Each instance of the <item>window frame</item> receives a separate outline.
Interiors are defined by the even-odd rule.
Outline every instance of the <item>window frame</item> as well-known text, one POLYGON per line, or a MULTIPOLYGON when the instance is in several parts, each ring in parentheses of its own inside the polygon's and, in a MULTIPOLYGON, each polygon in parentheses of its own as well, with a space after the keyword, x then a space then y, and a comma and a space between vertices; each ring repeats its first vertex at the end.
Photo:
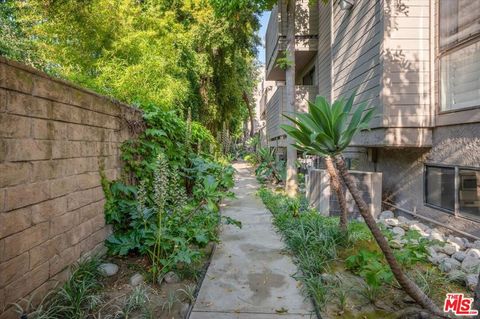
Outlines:
POLYGON ((480 108, 480 101, 478 105, 455 109, 446 110, 442 110, 442 81, 441 77, 442 73, 441 63, 441 59, 446 56, 462 49, 466 47, 475 43, 480 42, 480 33, 472 35, 465 39, 445 49, 441 49, 440 44, 440 25, 441 21, 440 10, 440 2, 443 0, 438 0, 436 8, 436 26, 435 30, 436 36, 435 42, 436 48, 435 67, 437 75, 437 79, 436 83, 437 89, 437 114, 441 115, 466 111, 475 110, 480 108))
POLYGON ((469 215, 463 214, 460 210, 460 201, 459 197, 460 185, 460 170, 471 170, 480 172, 480 167, 455 165, 432 163, 425 163, 423 171, 423 198, 424 206, 432 208, 447 213, 456 217, 462 218, 468 220, 479 222, 480 220, 480 216, 476 217, 469 215), (454 209, 453 211, 427 202, 427 167, 438 168, 445 168, 454 169, 454 202, 454 209))

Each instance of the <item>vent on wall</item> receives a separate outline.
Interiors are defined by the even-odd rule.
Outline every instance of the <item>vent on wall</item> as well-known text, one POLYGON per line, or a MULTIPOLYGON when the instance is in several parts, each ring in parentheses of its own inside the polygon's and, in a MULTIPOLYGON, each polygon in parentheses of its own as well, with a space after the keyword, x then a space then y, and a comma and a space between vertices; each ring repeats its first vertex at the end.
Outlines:
MULTIPOLYGON (((317 209, 320 213, 326 216, 339 216, 339 205, 335 194, 330 185, 330 176, 326 170, 318 169, 310 169, 305 176, 306 180, 306 196, 309 203, 310 207, 317 209)), ((356 180, 358 186, 363 198, 369 206, 370 210, 376 217, 381 211, 382 187, 382 173, 374 172, 350 171, 356 180)), ((356 218, 359 216, 358 209, 349 191, 345 189, 348 209, 351 217, 356 218)))

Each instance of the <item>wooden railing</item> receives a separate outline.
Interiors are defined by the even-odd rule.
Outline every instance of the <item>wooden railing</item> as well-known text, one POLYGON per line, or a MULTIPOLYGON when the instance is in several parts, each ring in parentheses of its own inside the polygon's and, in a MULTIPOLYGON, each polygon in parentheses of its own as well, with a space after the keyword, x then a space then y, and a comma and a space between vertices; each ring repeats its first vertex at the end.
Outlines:
MULTIPOLYGON (((266 133, 269 140, 277 138, 284 135, 284 133, 280 127, 281 124, 285 124, 289 121, 282 115, 286 109, 286 97, 285 86, 279 86, 266 104, 266 133)), ((308 107, 308 101, 313 101, 318 93, 318 86, 311 86, 296 86, 296 106, 297 112, 306 112, 308 107)))

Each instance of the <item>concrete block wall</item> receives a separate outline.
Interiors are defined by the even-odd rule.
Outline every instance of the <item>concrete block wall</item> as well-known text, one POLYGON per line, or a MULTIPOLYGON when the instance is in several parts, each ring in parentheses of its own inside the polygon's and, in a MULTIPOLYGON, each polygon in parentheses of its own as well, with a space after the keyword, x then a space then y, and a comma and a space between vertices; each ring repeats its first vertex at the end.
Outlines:
POLYGON ((16 317, 9 304, 25 297, 41 298, 54 286, 56 281, 63 281, 68 275, 68 267, 82 256, 102 247, 109 230, 105 223, 103 207, 104 197, 99 173, 102 168, 109 179, 116 178, 120 174, 121 164, 119 157, 121 143, 133 135, 129 128, 128 121, 142 121, 142 115, 140 111, 60 80, 54 79, 32 68, 0 58, 0 319, 16 317))

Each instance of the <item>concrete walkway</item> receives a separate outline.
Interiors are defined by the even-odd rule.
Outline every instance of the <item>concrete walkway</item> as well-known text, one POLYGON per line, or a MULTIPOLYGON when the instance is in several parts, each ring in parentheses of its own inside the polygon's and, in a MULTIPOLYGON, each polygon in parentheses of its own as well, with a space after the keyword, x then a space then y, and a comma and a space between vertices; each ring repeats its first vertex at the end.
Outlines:
POLYGON ((242 229, 229 225, 224 225, 220 234, 221 242, 217 247, 190 317, 190 319, 222 319, 239 318, 243 319, 296 318, 315 318, 312 314, 312 307, 309 301, 305 301, 300 292, 300 283, 294 280, 291 276, 296 272, 296 268, 291 259, 284 251, 284 245, 272 226, 270 213, 255 194, 258 188, 258 184, 246 163, 238 163, 233 166, 238 171, 234 191, 237 198, 228 202, 222 210, 223 214, 241 221, 243 225, 242 229))

